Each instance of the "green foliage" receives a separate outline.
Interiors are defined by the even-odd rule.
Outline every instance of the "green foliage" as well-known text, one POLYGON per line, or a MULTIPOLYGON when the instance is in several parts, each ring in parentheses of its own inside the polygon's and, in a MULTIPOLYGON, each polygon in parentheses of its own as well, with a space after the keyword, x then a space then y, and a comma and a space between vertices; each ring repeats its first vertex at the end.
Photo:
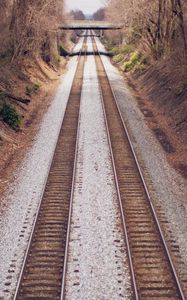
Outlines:
POLYGON ((19 114, 18 113, 15 108, 8 103, 4 101, 1 101, 0 104, 0 118, 6 123, 13 129, 17 131, 18 130, 19 130, 21 123, 21 118, 19 114))
POLYGON ((146 67, 145 63, 141 61, 137 62, 134 68, 134 71, 144 71, 146 67))
POLYGON ((124 55, 120 53, 120 54, 115 55, 113 58, 114 62, 118 63, 122 61, 124 59, 124 55))
POLYGON ((125 62, 123 66, 124 71, 127 72, 132 70, 139 61, 140 57, 140 55, 138 51, 134 51, 136 52, 133 52, 129 60, 130 61, 125 62))
POLYGON ((180 81, 175 87, 175 92, 176 96, 179 96, 186 90, 187 86, 187 81, 180 81))
POLYGON ((131 54, 131 53, 135 51, 135 44, 131 43, 123 45, 115 45, 113 44, 109 41, 103 40, 104 44, 107 50, 113 57, 114 62, 118 63, 122 61, 126 58, 126 56, 131 54))
POLYGON ((122 45, 120 48, 120 53, 125 54, 130 54, 135 51, 135 47, 136 48, 134 44, 125 44, 127 45, 122 45))
POLYGON ((40 85, 38 84, 34 84, 30 86, 26 86, 25 93, 27 96, 31 97, 33 93, 37 93, 40 88, 40 85))
POLYGON ((114 54, 113 61, 117 63, 121 62, 125 59, 127 59, 127 55, 128 56, 133 52, 135 51, 135 45, 133 44, 125 44, 127 45, 122 45, 117 47, 117 46, 112 49, 111 52, 113 56, 114 54))
MULTIPOLYGON (((106 48, 113 57, 113 61, 116 63, 121 63, 123 71, 125 72, 134 71, 142 71, 146 68, 147 61, 146 57, 141 54, 140 51, 136 50, 136 41, 132 39, 126 44, 119 45, 115 45, 110 41, 103 38, 102 41, 104 44, 106 48)), ((137 37, 136 38, 137 41, 140 37, 140 31, 138 30, 134 30, 133 33, 133 37, 137 37)))
POLYGON ((111 45, 109 52, 114 56, 118 55, 119 53, 120 55, 120 48, 121 47, 117 46, 112 47, 111 45))
POLYGON ((59 50, 60 56, 67 56, 68 54, 68 52, 63 44, 62 43, 59 47, 59 50))
POLYGON ((145 65, 146 61, 145 57, 143 56, 142 55, 139 51, 135 50, 131 55, 129 60, 128 61, 124 63, 123 68, 124 72, 128 72, 133 70, 134 71, 139 71, 137 70, 141 71, 145 69, 145 65))

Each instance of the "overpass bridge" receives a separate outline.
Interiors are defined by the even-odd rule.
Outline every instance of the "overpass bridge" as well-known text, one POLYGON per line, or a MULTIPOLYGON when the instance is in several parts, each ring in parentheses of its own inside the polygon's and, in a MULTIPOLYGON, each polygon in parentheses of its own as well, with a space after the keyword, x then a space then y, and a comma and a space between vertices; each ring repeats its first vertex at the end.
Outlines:
POLYGON ((67 30, 115 30, 119 29, 118 30, 122 28, 122 25, 120 24, 115 24, 108 22, 103 21, 85 20, 67 20, 61 27, 60 25, 60 29, 67 30))

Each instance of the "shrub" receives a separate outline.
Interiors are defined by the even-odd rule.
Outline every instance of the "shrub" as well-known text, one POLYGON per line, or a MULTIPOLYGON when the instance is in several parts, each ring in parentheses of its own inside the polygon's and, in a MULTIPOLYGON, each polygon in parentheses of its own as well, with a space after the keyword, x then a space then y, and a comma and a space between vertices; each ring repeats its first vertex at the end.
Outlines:
POLYGON ((40 85, 37 83, 33 85, 33 92, 37 93, 40 88, 40 85))
POLYGON ((140 55, 138 51, 134 51, 131 56, 129 60, 130 61, 125 62, 123 68, 125 72, 131 71, 137 63, 139 61, 140 55))
POLYGON ((118 63, 122 61, 124 59, 124 55, 120 53, 120 54, 114 56, 114 59, 113 57, 114 62, 118 63))
POLYGON ((40 88, 40 85, 38 84, 34 84, 31 86, 26 86, 25 94, 30 97, 31 97, 33 93, 37 93, 40 88))
POLYGON ((21 119, 20 115, 19 115, 14 107, 9 104, 5 102, 2 102, 0 108, 0 115, 2 120, 6 123, 13 129, 17 131, 18 130, 19 130, 21 123, 21 119))
POLYGON ((135 45, 133 44, 126 44, 124 45, 119 45, 121 46, 117 45, 119 46, 109 45, 107 46, 107 50, 114 56, 121 54, 122 55, 130 54, 135 51, 135 45))
POLYGON ((146 58, 138 51, 137 50, 133 52, 130 57, 129 61, 125 62, 123 66, 123 68, 124 72, 128 72, 132 70, 136 71, 139 70, 141 71, 145 69, 146 58))
POLYGON ((145 64, 146 63, 144 63, 140 61, 139 63, 138 61, 134 68, 134 71, 144 71, 146 67, 145 64))
POLYGON ((59 47, 59 52, 60 56, 67 56, 68 54, 68 52, 62 43, 59 47))
POLYGON ((115 46, 114 45, 110 40, 106 39, 103 37, 101 40, 103 43, 106 49, 109 53, 113 54, 113 52, 112 52, 115 46))
POLYGON ((178 96, 179 96, 186 90, 187 86, 187 81, 185 81, 185 79, 182 81, 178 82, 176 86, 175 87, 175 95, 178 96))
POLYGON ((113 55, 117 55, 120 54, 120 47, 116 46, 115 47, 111 47, 109 52, 113 55))
POLYGON ((133 44, 125 44, 127 45, 122 45, 120 49, 120 52, 124 54, 130 54, 135 51, 135 45, 133 44))

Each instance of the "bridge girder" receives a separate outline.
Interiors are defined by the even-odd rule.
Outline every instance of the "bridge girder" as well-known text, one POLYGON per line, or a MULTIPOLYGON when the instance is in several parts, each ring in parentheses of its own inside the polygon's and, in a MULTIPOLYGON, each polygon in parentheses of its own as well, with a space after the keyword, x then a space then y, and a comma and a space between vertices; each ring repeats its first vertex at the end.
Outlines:
POLYGON ((85 27, 81 26, 82 27, 74 26, 61 26, 60 29, 65 30, 115 30, 119 29, 118 30, 122 28, 120 27, 113 26, 109 27, 101 27, 87 26, 88 27, 83 26, 85 27))
POLYGON ((67 30, 115 30, 119 29, 118 30, 122 28, 122 25, 117 24, 117 25, 112 24, 107 22, 101 21, 92 21, 88 20, 84 21, 80 20, 81 21, 75 20, 77 21, 68 21, 60 27, 60 29, 67 30))

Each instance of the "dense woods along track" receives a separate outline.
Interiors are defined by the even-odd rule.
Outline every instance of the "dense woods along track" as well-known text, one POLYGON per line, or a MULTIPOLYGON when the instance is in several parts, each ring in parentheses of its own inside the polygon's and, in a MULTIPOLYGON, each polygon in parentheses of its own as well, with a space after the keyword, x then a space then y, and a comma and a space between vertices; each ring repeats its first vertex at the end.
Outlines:
POLYGON ((48 176, 42 200, 38 212, 28 248, 19 282, 14 298, 15 299, 61 299, 63 271, 64 262, 67 237, 67 232, 69 221, 69 216, 71 208, 71 196, 74 173, 74 169, 76 154, 76 148, 78 129, 80 102, 85 58, 84 54, 86 50, 86 37, 78 59, 78 64, 65 113, 59 137, 50 170, 48 176))
POLYGON ((108 136, 110 140, 111 150, 114 161, 113 164, 116 175, 116 183, 119 194, 120 202, 124 224, 129 260, 134 290, 134 299, 146 299, 151 300, 156 299, 167 300, 185 299, 183 292, 163 235, 145 183, 126 127, 119 111, 115 97, 106 73, 94 38, 92 38, 98 75, 102 93, 108 131, 108 136))

